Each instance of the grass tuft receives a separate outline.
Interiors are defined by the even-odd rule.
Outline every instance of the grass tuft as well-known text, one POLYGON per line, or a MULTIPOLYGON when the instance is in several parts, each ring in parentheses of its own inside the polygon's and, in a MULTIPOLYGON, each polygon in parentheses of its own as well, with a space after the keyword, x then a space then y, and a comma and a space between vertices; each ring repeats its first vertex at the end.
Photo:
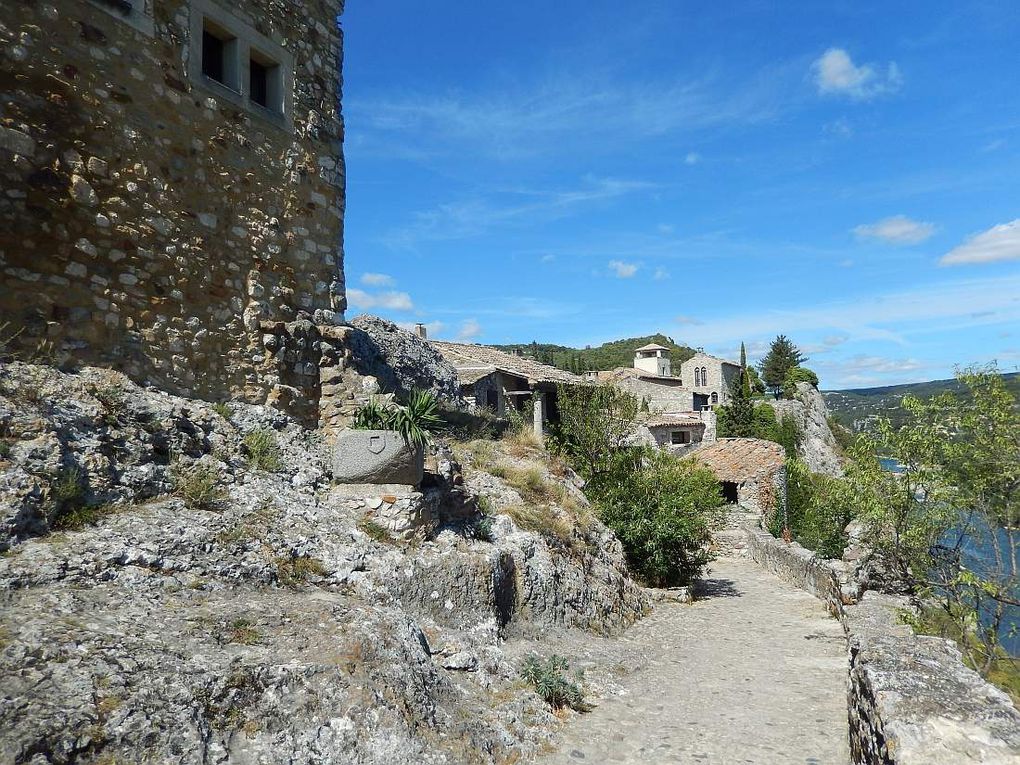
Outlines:
POLYGON ((367 516, 362 516, 357 523, 357 528, 375 541, 379 542, 392 544, 394 540, 386 527, 373 520, 367 516))
POLYGON ((223 418, 229 420, 233 413, 233 410, 230 405, 226 403, 219 402, 213 404, 211 408, 217 414, 223 418))
POLYGON ((175 493, 181 498, 189 509, 221 512, 228 497, 227 491, 219 485, 219 479, 216 472, 212 467, 205 465, 193 465, 187 468, 178 462, 172 466, 171 473, 175 493))
POLYGON ((294 587, 302 585, 312 578, 322 577, 328 574, 328 571, 323 563, 317 559, 307 556, 298 557, 282 557, 275 559, 278 580, 283 586, 294 587))
POLYGON ((273 431, 266 428, 260 428, 247 433, 242 440, 247 451, 250 464, 256 469, 271 472, 279 470, 282 466, 279 446, 273 431))

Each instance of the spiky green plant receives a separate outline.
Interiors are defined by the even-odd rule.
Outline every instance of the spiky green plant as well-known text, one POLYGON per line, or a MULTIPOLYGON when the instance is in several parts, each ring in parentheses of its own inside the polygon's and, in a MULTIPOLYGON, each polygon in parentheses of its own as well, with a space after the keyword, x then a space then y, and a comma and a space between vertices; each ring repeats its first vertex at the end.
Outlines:
POLYGON ((432 392, 414 389, 406 406, 386 406, 373 399, 363 406, 355 413, 352 428, 362 430, 389 430, 397 432, 409 446, 416 448, 424 448, 432 442, 431 432, 442 426, 442 419, 437 415, 438 401, 432 392))

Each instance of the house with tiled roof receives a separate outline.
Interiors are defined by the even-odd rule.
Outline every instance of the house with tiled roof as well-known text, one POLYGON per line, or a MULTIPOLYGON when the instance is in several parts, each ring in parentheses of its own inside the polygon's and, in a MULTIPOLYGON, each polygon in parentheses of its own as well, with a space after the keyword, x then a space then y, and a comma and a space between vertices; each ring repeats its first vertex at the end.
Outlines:
POLYGON ((712 472, 720 483, 723 495, 728 502, 741 505, 757 511, 768 517, 786 503, 786 455, 783 446, 772 441, 750 438, 723 438, 701 448, 686 458, 698 462, 712 472))
POLYGON ((509 407, 521 412, 528 404, 532 404, 536 434, 544 433, 546 422, 558 422, 557 391, 560 385, 590 385, 589 381, 582 377, 527 358, 486 346, 442 341, 430 341, 432 346, 456 369, 462 395, 471 405, 489 408, 500 417, 506 417, 509 407))

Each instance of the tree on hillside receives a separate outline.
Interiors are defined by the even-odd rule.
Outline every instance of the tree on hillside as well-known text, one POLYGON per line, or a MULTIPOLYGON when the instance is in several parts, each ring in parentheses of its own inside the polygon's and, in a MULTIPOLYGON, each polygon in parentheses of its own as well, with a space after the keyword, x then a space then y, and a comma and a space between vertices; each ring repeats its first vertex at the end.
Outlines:
POLYGON ((788 374, 792 369, 799 366, 807 360, 795 344, 784 335, 778 335, 772 342, 768 352, 761 362, 760 367, 762 379, 778 400, 780 396, 788 374))
POLYGON ((610 469, 614 454, 619 452, 633 432, 640 404, 637 398, 610 385, 591 386, 558 386, 557 401, 560 415, 559 434, 564 450, 586 480, 594 480, 610 469))

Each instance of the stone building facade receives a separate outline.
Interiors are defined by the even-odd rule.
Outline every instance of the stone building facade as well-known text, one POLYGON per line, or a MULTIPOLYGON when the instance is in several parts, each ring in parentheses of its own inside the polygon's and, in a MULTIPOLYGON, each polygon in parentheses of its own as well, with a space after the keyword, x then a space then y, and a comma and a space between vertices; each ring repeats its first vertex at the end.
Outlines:
POLYGON ((740 365, 711 355, 699 349, 695 356, 681 364, 681 378, 684 383, 684 387, 692 391, 693 401, 693 409, 700 410, 706 406, 725 405, 729 402, 731 386, 740 373, 740 365))
POLYGON ((345 173, 342 151, 340 0, 45 0, 5 3, 0 25, 0 321, 7 348, 28 355, 40 349, 63 367, 92 364, 120 369, 136 381, 192 397, 292 404, 311 422, 319 418, 322 386, 336 386, 343 375, 345 293, 342 249, 345 173))

